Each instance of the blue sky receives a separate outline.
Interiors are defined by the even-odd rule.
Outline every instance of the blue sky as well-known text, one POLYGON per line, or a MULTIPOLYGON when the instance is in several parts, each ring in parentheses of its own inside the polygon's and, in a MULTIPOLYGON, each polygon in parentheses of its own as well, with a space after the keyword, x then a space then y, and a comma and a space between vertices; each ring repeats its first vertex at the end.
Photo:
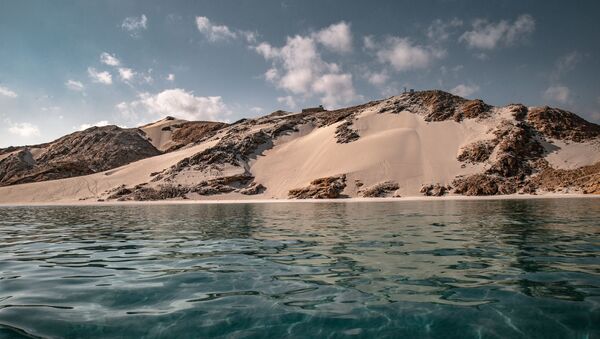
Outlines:
POLYGON ((234 121, 240 118, 266 114, 278 109, 293 110, 322 103, 329 108, 345 106, 400 93, 404 88, 427 89, 438 88, 497 105, 519 102, 529 105, 550 105, 568 109, 594 122, 600 122, 600 36, 599 3, 594 1, 330 1, 66 1, 0 0, 0 147, 43 142, 91 125, 112 124, 134 126, 171 115, 188 119, 234 121))

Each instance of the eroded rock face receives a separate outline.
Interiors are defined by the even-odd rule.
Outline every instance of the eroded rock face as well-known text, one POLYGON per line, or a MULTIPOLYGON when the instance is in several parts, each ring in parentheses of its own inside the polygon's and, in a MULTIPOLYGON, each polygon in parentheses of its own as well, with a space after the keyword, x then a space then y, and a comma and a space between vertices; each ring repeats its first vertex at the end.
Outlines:
POLYGON ((462 162, 479 163, 487 161, 492 153, 497 144, 497 140, 487 140, 483 141, 478 141, 470 144, 464 147, 459 155, 457 159, 462 162))
POLYGON ((358 133, 354 130, 352 128, 352 121, 345 121, 336 128, 336 134, 337 143, 349 143, 353 141, 358 140, 360 137, 358 133))
POLYGON ((530 181, 530 186, 534 189, 540 189, 546 191, 558 191, 567 190, 578 191, 587 194, 600 194, 600 162, 592 165, 570 170, 564 169, 555 169, 549 166, 540 171, 540 173, 532 177, 530 181))
POLYGON ((242 189, 246 188, 250 182, 254 179, 251 175, 241 174, 237 175, 223 177, 209 180, 203 181, 198 184, 190 189, 190 192, 196 193, 200 195, 212 195, 237 191, 239 192, 242 189))
POLYGON ((439 184, 428 184, 430 185, 425 185, 421 188, 420 193, 422 193, 426 196, 442 196, 449 192, 450 188, 439 184))
POLYGON ((123 129, 116 126, 105 126, 103 127, 93 127, 86 130, 73 133, 49 143, 23 148, 19 152, 0 161, 0 185, 9 185, 57 179, 78 176, 100 172, 115 168, 131 162, 160 154, 158 150, 148 141, 138 129, 123 129), (37 149, 34 157, 29 149, 37 149), (23 162, 24 157, 28 152, 27 161, 23 162))
POLYGON ((229 125, 221 122, 195 121, 192 121, 174 125, 172 127, 173 132, 171 137, 175 145, 166 150, 166 152, 171 152, 189 144, 198 143, 208 139, 215 135, 217 131, 229 125))
POLYGON ((234 192, 239 192, 243 194, 256 194, 260 193, 264 186, 255 183, 249 184, 253 180, 252 176, 241 174, 240 175, 226 176, 209 180, 205 180, 193 185, 187 185, 168 183, 162 183, 154 187, 150 187, 145 184, 138 185, 133 188, 129 188, 122 185, 113 190, 106 192, 108 201, 116 199, 120 201, 131 200, 141 201, 152 200, 160 200, 181 198, 186 199, 190 193, 194 193, 205 196, 234 192))
POLYGON ((527 116, 527 121, 537 130, 545 136, 552 138, 580 142, 594 138, 600 137, 600 126, 589 122, 570 112, 555 108, 551 108, 546 106, 537 108, 531 109, 527 116))
POLYGON ((364 197, 385 197, 389 196, 399 189, 399 185, 397 183, 390 181, 386 181, 384 182, 378 183, 363 190, 360 190, 359 193, 364 197))
POLYGON ((518 187, 514 180, 508 179, 493 175, 483 174, 477 174, 465 177, 458 177, 451 183, 454 188, 454 193, 470 196, 477 196, 498 195, 511 194, 516 193, 518 187))
POLYGON ((459 122, 465 119, 481 118, 487 116, 492 106, 486 104, 480 100, 469 100, 443 91, 435 90, 431 90, 405 94, 404 102, 400 101, 395 103, 396 107, 394 111, 399 112, 405 110, 424 115, 425 121, 438 121, 453 120, 459 122))
POLYGON ((332 199, 339 198, 346 185, 346 176, 343 175, 329 177, 316 179, 311 182, 309 186, 303 188, 293 189, 289 191, 288 196, 293 199, 332 199))
POLYGON ((28 149, 19 150, 0 161, 0 184, 9 184, 17 178, 22 174, 32 170, 35 164, 32 156, 28 149))
POLYGON ((239 194, 240 193, 244 195, 254 195, 262 193, 266 190, 266 187, 259 183, 252 182, 248 187, 239 190, 239 194))

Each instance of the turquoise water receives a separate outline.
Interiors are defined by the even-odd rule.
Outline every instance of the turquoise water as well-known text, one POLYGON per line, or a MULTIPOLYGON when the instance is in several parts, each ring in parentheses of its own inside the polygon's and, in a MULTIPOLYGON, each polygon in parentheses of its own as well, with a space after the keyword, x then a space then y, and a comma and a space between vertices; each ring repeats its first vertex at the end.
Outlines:
POLYGON ((68 337, 77 338, 148 337, 179 338, 202 337, 314 337, 549 338, 599 338, 600 332, 600 199, 456 201, 357 203, 316 203, 47 207, 0 207, 0 337, 68 337))

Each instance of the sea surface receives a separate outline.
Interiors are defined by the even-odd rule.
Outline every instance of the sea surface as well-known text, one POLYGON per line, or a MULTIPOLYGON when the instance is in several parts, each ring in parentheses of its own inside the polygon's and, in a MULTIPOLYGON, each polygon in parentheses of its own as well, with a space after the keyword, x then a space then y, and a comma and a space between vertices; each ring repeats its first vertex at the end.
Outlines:
POLYGON ((0 207, 0 337, 137 338, 253 337, 282 338, 394 337, 403 338, 600 338, 600 199, 538 199, 520 200, 327 203, 293 203, 19 207, 0 207))

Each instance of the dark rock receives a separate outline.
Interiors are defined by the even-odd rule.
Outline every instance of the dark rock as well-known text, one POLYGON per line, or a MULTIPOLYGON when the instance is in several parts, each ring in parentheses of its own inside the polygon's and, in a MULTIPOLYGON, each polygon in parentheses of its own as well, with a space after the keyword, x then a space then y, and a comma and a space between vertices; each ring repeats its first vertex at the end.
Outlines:
POLYGON ((267 189, 261 184, 253 182, 248 187, 240 189, 239 193, 246 195, 254 195, 259 194, 265 191, 267 189))
POLYGON ((431 184, 429 185, 423 185, 423 186, 420 191, 422 193, 426 196, 442 196, 446 194, 449 190, 451 188, 438 184, 431 184))
POLYGON ((460 162, 479 163, 484 162, 488 160, 493 151, 497 144, 497 140, 486 140, 484 141, 478 141, 470 144, 464 147, 461 152, 457 158, 460 162))
POLYGON ((354 124, 350 121, 346 120, 336 128, 336 132, 335 134, 336 138, 336 142, 341 144, 345 143, 349 143, 353 141, 358 140, 360 137, 356 131, 351 128, 352 124, 354 124))
POLYGON ((543 135, 552 138, 580 142, 594 138, 600 137, 600 125, 589 122, 578 116, 570 112, 555 108, 546 107, 535 108, 530 110, 527 116, 528 123, 532 125, 543 135))
POLYGON ((383 197, 388 196, 395 191, 399 189, 399 185, 397 183, 389 181, 385 181, 387 182, 382 182, 374 185, 358 192, 364 197, 383 197))
POLYGON ((456 178, 451 185, 454 187, 454 193, 472 196, 501 195, 504 194, 511 194, 516 193, 518 186, 514 180, 511 180, 497 176, 484 174, 477 174, 469 176, 456 178))
POLYGON ((139 129, 123 129, 116 126, 105 126, 103 127, 92 127, 83 131, 73 133, 46 144, 31 146, 31 148, 38 148, 35 159, 29 153, 27 164, 17 158, 25 156, 20 152, 30 152, 24 148, 13 158, 14 154, 0 161, 0 185, 9 185, 58 179, 95 173, 119 167, 128 163, 160 154, 158 150, 145 138, 139 129))
POLYGON ((321 178, 312 181, 309 186, 303 188, 293 189, 289 191, 288 197, 298 199, 330 199, 339 198, 341 193, 346 186, 346 175, 339 175, 331 177, 321 178))

